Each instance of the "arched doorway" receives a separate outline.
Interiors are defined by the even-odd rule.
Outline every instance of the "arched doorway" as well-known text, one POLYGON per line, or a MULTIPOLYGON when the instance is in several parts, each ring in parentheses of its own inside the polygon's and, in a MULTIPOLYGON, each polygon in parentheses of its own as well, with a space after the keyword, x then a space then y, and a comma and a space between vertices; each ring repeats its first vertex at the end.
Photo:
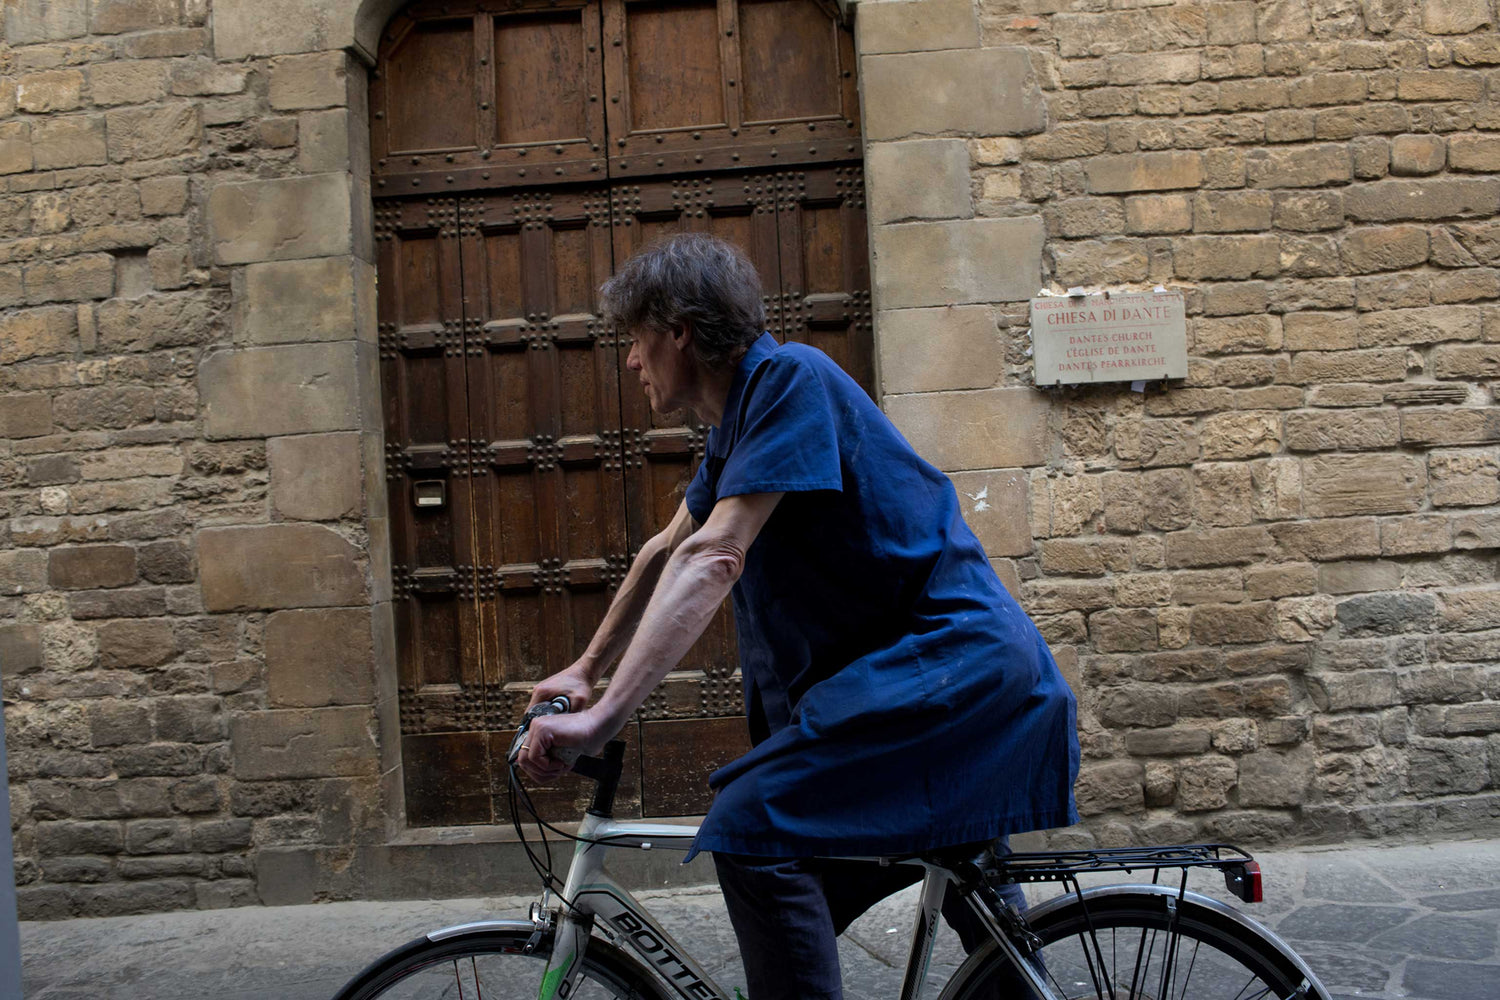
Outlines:
MULTIPOLYGON (((415 826, 506 822, 503 754, 533 682, 570 663, 586 646, 633 554, 674 512, 701 453, 706 427, 653 417, 633 377, 621 378, 628 342, 597 315, 596 288, 636 248, 666 231, 709 231, 743 245, 761 271, 772 333, 821 347, 873 390, 868 263, 852 37, 831 3, 820 0, 420 0, 387 25, 371 87, 371 125, 379 279, 379 326, 398 643, 400 724, 408 817, 415 826)), ((706 774, 747 747, 728 608, 625 731, 633 756, 620 799, 626 811, 652 816, 691 814, 707 808, 706 774)), ((577 785, 550 792, 549 808, 576 815, 577 785)))

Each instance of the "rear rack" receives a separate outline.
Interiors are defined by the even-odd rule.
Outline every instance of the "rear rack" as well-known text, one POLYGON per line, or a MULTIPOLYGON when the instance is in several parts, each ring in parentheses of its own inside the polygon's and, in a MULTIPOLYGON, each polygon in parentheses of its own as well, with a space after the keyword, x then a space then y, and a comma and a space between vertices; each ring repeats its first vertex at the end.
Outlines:
POLYGON ((984 874, 986 881, 1002 884, 1048 882, 1076 883, 1078 877, 1087 874, 1152 870, 1154 883, 1162 869, 1181 869, 1185 881, 1187 869, 1198 867, 1214 868, 1223 872, 1228 890, 1246 902, 1259 901, 1261 896, 1259 867, 1250 854, 1235 846, 1224 844, 1200 844, 1153 847, 1112 848, 1078 851, 1013 853, 986 863, 984 874))

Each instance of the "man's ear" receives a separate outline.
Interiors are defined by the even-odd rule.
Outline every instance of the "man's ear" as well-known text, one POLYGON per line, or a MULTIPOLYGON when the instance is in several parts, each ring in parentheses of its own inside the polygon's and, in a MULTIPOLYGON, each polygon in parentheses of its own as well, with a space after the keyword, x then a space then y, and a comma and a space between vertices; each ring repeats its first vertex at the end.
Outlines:
POLYGON ((672 335, 675 346, 680 350, 685 350, 691 345, 693 338, 693 332, 691 324, 684 320, 681 325, 672 331, 672 335))

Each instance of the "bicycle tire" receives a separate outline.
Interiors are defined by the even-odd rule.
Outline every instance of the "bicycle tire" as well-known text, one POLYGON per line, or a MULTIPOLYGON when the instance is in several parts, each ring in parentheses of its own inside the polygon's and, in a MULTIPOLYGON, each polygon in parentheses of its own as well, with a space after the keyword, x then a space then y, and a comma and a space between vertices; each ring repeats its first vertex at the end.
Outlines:
MULTIPOLYGON (((388 953, 363 970, 340 991, 333 1000, 456 1000, 483 997, 487 1000, 534 1000, 554 942, 549 931, 529 955, 523 951, 532 933, 529 923, 511 928, 468 930, 437 940, 421 937, 388 953)), ((670 1000, 648 968, 606 941, 594 936, 589 942, 583 964, 583 978, 568 1000, 670 1000)))
MULTIPOLYGON (((1083 892, 1084 900, 1062 896, 1028 913, 1030 928, 1041 939, 1046 981, 1061 1000, 1218 1000, 1304 1000, 1327 1000, 1328 994, 1302 960, 1272 932, 1229 907, 1190 892, 1179 902, 1177 890, 1162 886, 1106 886, 1083 892), (1161 958, 1175 947, 1174 962, 1168 983, 1161 978, 1161 958), (1107 978, 1088 969, 1089 960, 1104 959, 1107 978), (1207 970, 1196 983, 1193 974, 1207 970), (1175 946, 1169 928, 1175 928, 1175 946)), ((1000 993, 1016 998, 1013 985, 1017 973, 992 940, 974 952, 945 987, 940 1000, 985 1000, 1000 993)))

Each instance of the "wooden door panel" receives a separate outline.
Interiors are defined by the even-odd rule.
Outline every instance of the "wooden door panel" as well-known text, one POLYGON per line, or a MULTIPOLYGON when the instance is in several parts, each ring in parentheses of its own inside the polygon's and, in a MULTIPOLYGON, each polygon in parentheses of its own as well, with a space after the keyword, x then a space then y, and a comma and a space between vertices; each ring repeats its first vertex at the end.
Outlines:
POLYGON ((383 115, 387 123, 384 153, 393 157, 428 152, 477 149, 480 144, 478 101, 474 99, 476 57, 473 18, 448 18, 409 22, 393 32, 385 61, 383 115))
POLYGON ((840 50, 841 26, 816 4, 805 0, 741 0, 738 5, 741 118, 748 125, 844 118, 845 96, 841 71, 850 65, 840 50))
POLYGON ((584 0, 504 0, 422 0, 406 8, 383 32, 377 67, 371 78, 371 137, 374 181, 379 195, 432 192, 446 195, 464 191, 602 180, 605 174, 605 124, 599 6, 584 0))
POLYGON ((778 214, 783 317, 782 327, 785 340, 811 344, 828 354, 875 398, 873 346, 863 175, 858 164, 805 169, 785 175, 778 214))
POLYGON ((499 709, 487 719, 487 729, 507 730, 524 709, 533 683, 569 665, 586 647, 623 575, 627 559, 619 417, 619 347, 598 314, 597 289, 612 267, 606 190, 539 189, 472 199, 464 238, 465 308, 471 330, 470 377, 471 412, 483 471, 474 477, 481 563, 479 601, 486 623, 486 685, 499 709))
POLYGON ((707 794, 708 778, 714 771, 741 756, 751 748, 747 724, 742 716, 709 719, 645 721, 641 725, 640 745, 642 768, 643 813, 649 817, 666 817, 702 815, 712 798, 707 794))
POLYGON ((803 162, 824 163, 858 156, 859 117, 851 30, 840 22, 835 5, 807 0, 602 0, 610 177, 615 178, 773 167, 803 162))
POLYGON ((475 604, 471 488, 457 205, 452 199, 423 199, 379 204, 375 213, 379 273, 379 343, 383 396, 399 673, 398 682, 399 718, 409 782, 416 792, 408 813, 412 823, 468 821, 451 818, 473 816, 474 800, 423 798, 423 789, 449 786, 451 771, 485 766, 444 749, 455 733, 472 728, 484 715, 484 693, 480 657, 482 624, 475 604))

